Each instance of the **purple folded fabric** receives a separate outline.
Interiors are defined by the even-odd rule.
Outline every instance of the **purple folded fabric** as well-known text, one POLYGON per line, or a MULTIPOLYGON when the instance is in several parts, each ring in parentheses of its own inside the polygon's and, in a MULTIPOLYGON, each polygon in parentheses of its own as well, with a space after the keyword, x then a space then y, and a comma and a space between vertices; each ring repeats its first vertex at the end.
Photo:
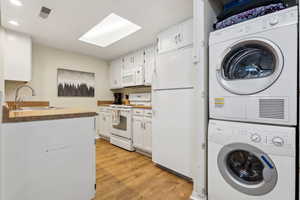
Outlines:
POLYGON ((215 24, 215 29, 218 30, 244 21, 252 19, 257 17, 266 15, 280 10, 285 9, 285 5, 283 3, 279 3, 277 4, 271 4, 267 6, 263 6, 252 9, 238 14, 230 17, 226 19, 215 24))

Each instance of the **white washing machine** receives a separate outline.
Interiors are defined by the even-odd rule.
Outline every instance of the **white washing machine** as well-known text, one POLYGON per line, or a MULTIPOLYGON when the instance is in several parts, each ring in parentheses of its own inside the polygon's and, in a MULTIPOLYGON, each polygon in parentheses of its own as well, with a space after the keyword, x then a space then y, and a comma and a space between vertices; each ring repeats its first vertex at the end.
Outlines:
POLYGON ((252 124, 236 122, 227 122, 215 120, 211 120, 209 124, 208 149, 208 199, 213 200, 295 200, 296 159, 295 146, 295 128, 252 124))
POLYGON ((210 59, 209 74, 210 114, 210 118, 217 119, 273 124, 290 125, 296 125, 297 117, 297 32, 298 15, 297 7, 292 7, 287 9, 248 21, 217 31, 211 33, 210 38, 210 59))

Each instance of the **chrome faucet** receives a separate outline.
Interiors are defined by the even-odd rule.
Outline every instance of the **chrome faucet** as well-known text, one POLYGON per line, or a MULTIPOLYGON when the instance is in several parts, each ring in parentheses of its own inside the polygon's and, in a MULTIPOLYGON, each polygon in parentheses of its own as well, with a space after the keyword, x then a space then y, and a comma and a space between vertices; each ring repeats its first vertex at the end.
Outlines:
POLYGON ((23 86, 19 86, 16 90, 15 97, 15 106, 17 110, 19 107, 19 103, 20 105, 21 98, 19 98, 19 93, 21 89, 26 87, 30 89, 31 89, 32 93, 32 96, 36 96, 36 94, 34 90, 31 86, 27 85, 21 85, 23 86))

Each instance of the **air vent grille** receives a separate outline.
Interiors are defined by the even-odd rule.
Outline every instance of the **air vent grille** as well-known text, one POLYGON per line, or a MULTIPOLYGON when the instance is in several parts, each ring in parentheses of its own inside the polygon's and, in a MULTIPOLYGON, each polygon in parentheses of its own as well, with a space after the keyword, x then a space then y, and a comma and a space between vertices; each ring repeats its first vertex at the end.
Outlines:
POLYGON ((260 99, 259 102, 259 114, 260 118, 281 119, 284 119, 284 108, 285 100, 283 99, 260 99))
POLYGON ((51 9, 46 7, 42 7, 40 12, 39 16, 44 19, 48 18, 48 17, 52 10, 51 9))

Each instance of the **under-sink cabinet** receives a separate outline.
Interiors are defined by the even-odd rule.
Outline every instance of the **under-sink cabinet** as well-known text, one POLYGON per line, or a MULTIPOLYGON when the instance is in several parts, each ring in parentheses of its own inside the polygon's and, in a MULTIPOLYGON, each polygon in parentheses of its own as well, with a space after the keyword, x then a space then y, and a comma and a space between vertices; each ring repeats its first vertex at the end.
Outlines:
POLYGON ((139 109, 134 109, 133 112, 133 145, 136 149, 144 152, 148 154, 152 154, 152 112, 151 110, 139 109))

